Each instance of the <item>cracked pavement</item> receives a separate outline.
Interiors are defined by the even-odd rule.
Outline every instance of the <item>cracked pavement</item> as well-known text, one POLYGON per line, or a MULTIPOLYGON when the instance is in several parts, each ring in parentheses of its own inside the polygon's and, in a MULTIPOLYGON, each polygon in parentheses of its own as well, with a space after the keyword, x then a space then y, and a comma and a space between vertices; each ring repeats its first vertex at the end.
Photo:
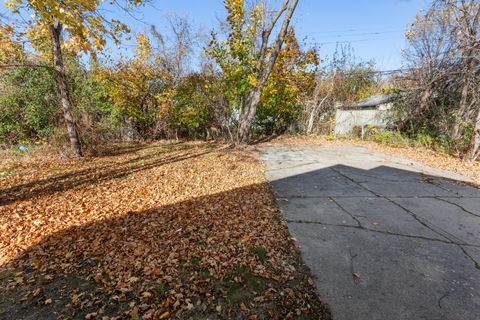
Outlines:
POLYGON ((467 184, 468 178, 442 170, 427 167, 410 160, 374 152, 359 146, 342 145, 315 147, 268 147, 260 149, 260 155, 266 166, 266 174, 271 183, 291 234, 298 242, 304 260, 314 274, 320 296, 331 306, 334 319, 463 319, 480 319, 480 190, 467 184))

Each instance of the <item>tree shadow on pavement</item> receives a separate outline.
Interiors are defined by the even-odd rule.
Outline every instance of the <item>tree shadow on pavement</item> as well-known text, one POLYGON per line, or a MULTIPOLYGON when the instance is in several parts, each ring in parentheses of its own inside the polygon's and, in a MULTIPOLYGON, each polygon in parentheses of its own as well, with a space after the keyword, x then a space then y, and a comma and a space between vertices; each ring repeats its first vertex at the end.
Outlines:
MULTIPOLYGON (((338 164, 317 169, 322 163, 310 162, 304 165, 288 161, 287 157, 273 157, 268 174, 291 233, 297 240, 302 250, 303 257, 316 279, 320 294, 331 307, 334 319, 477 319, 479 310, 480 274, 480 190, 455 179, 383 165, 367 169, 338 164)), ((369 167, 368 163, 358 163, 362 167, 369 167)), ((446 173, 440 173, 452 177, 456 176, 446 173)))

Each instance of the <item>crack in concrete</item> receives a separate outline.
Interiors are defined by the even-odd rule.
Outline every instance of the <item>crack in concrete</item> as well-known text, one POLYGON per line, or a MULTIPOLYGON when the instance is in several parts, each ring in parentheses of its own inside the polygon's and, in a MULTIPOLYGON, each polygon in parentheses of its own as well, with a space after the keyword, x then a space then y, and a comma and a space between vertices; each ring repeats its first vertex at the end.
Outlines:
POLYGON ((331 169, 340 174, 352 182, 356 184, 365 190, 374 194, 376 197, 385 199, 403 210, 413 217, 417 221, 425 227, 435 233, 453 242, 454 242, 449 236, 461 241, 461 240, 454 235, 438 227, 442 231, 448 236, 446 236, 435 229, 428 223, 429 221, 425 219, 425 221, 418 216, 418 215, 386 196, 383 196, 369 189, 363 185, 352 178, 337 171, 339 170, 331 169))
POLYGON ((359 227, 363 228, 361 221, 355 216, 350 212, 347 210, 341 205, 332 197, 329 198, 329 199, 344 212, 348 215, 355 221, 356 221, 359 227))
POLYGON ((450 295, 450 292, 448 292, 446 293, 440 297, 437 301, 437 303, 440 309, 444 309, 443 308, 441 304, 442 300, 450 295))
MULTIPOLYGON (((458 241, 463 241, 462 240, 454 235, 443 229, 437 226, 434 228, 434 227, 428 224, 427 225, 428 220, 423 221, 420 217, 410 210, 409 210, 391 199, 390 199, 386 197, 385 198, 404 210, 412 216, 419 222, 432 231, 446 238, 459 247, 466 257, 467 257, 473 262, 475 267, 479 270, 480 270, 480 263, 473 258, 463 247, 463 246, 467 244, 456 242, 458 241), (442 231, 448 235, 446 236, 444 235, 439 232, 442 231), (454 241, 449 237, 451 237, 457 240, 457 241, 454 241), (440 231, 436 230, 437 227, 440 231)), ((472 245, 474 246, 478 246, 476 245, 472 245)), ((473 246, 470 244, 468 245, 473 246)))
POLYGON ((466 209, 462 206, 456 203, 448 201, 444 199, 442 198, 444 197, 435 197, 435 199, 442 201, 455 206, 457 207, 466 213, 472 215, 476 217, 480 217, 480 215, 472 212, 466 209))
POLYGON ((425 227, 435 233, 445 238, 458 247, 462 251, 464 255, 472 261, 476 269, 480 270, 480 263, 473 258, 463 247, 464 243, 459 243, 463 241, 462 240, 445 230, 437 226, 433 227, 428 220, 420 218, 418 215, 386 196, 382 196, 379 194, 369 189, 354 179, 333 168, 329 168, 333 171, 339 174, 355 184, 379 198, 384 198, 403 210, 410 215, 417 221, 425 227), (440 233, 441 230, 445 234, 440 233), (438 228, 439 230, 435 229, 438 228), (452 240, 455 239, 456 241, 452 240))
POLYGON ((270 169, 267 171, 281 171, 290 169, 297 168, 314 164, 322 164, 319 162, 311 162, 309 163, 301 164, 289 167, 283 167, 275 169, 270 169))
POLYGON ((354 263, 354 259, 359 255, 357 254, 353 254, 352 252, 352 248, 350 247, 348 247, 349 257, 350 266, 350 270, 353 281, 353 282, 355 285, 359 285, 363 283, 362 282, 358 273, 355 268, 354 263))
POLYGON ((347 175, 333 168, 330 168, 330 170, 331 170, 342 176, 348 180, 352 182, 368 192, 372 193, 375 196, 381 198, 382 196, 371 190, 366 187, 354 179, 347 175))
POLYGON ((447 244, 455 245, 459 245, 480 248, 480 245, 473 244, 467 243, 457 243, 450 240, 450 239, 446 240, 435 238, 425 237, 427 236, 405 234, 384 230, 379 230, 366 227, 362 226, 358 226, 345 224, 333 224, 320 222, 316 221, 300 220, 295 220, 285 219, 286 223, 309 224, 315 224, 325 226, 346 228, 362 230, 372 232, 383 234, 396 236, 409 238, 426 240, 435 242, 439 242, 447 244))
POLYGON ((438 188, 448 192, 457 194, 458 196, 458 193, 443 187, 439 185, 439 182, 432 177, 427 174, 428 173, 422 172, 420 173, 421 177, 421 181, 428 184, 432 185, 438 188))
POLYGON ((439 230, 435 229, 434 226, 431 225, 429 221, 418 216, 417 214, 403 206, 389 197, 382 197, 387 200, 396 206, 400 208, 411 216, 418 222, 425 227, 431 231, 453 242, 454 242, 449 236, 456 239, 456 240, 463 241, 454 235, 439 227, 435 227, 439 229, 439 230), (440 231, 444 232, 446 234, 442 234, 440 231))
MULTIPOLYGON (((382 181, 395 182, 421 182, 421 178, 415 179, 387 179, 383 177, 374 176, 366 174, 360 173, 352 173, 353 175, 363 177, 374 179, 382 181)), ((338 169, 335 169, 337 173, 339 173, 338 169)), ((362 183, 367 182, 369 181, 362 181, 362 183)), ((343 174, 344 176, 347 174, 343 174)))

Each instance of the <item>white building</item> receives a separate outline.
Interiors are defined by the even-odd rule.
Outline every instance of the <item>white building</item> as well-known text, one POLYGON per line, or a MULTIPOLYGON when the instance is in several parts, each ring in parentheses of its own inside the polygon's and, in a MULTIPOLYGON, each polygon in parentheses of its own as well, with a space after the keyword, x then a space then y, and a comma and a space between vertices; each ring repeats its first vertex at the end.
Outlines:
POLYGON ((388 95, 383 95, 373 96, 363 100, 354 103, 350 105, 338 105, 335 117, 335 135, 350 135, 356 127, 361 129, 362 135, 365 127, 370 126, 378 128, 385 128, 389 122, 389 111, 393 106, 392 101, 398 96, 395 94, 390 94, 388 95))

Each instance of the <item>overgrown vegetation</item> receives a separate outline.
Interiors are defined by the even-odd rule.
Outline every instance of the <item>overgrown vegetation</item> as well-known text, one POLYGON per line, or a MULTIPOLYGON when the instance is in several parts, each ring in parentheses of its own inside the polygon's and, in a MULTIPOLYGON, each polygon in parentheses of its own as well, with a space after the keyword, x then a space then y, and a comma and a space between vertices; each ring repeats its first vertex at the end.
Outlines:
POLYGON ((397 119, 398 129, 408 135, 429 145, 434 145, 460 157, 475 160, 480 156, 480 10, 480 2, 473 0, 458 1, 448 0, 435 1, 430 9, 424 14, 419 14, 406 35, 410 45, 406 54, 410 70, 403 76, 398 78, 398 86, 405 88, 403 96, 397 103, 397 119))
MULTIPOLYGON (((340 48, 330 64, 321 67, 318 49, 301 43, 297 38, 293 27, 284 22, 285 32, 270 46, 267 34, 284 12, 293 11, 287 0, 273 16, 261 3, 249 7, 241 1, 224 1, 228 13, 226 26, 216 31, 209 37, 196 31, 193 25, 184 18, 168 17, 169 28, 161 32, 154 27, 149 32, 136 34, 136 46, 134 55, 110 59, 100 48, 91 47, 87 50, 94 59, 87 63, 85 57, 73 46, 78 40, 73 33, 65 32, 62 52, 74 128, 85 151, 95 154, 98 145, 114 141, 170 139, 226 139, 238 141, 295 131, 309 133, 327 131, 325 124, 331 123, 335 101, 352 101, 374 92, 376 84, 372 64, 357 63, 349 47, 340 48), (199 66, 193 67, 190 62, 199 53, 203 57, 199 66), (278 54, 272 54, 278 46, 278 54)), ((0 142, 4 145, 46 143, 67 144, 69 136, 61 110, 61 97, 54 72, 50 67, 52 44, 45 38, 39 43, 33 37, 39 34, 31 31, 34 26, 43 24, 43 20, 34 20, 31 27, 25 28, 20 38, 32 43, 32 47, 16 46, 15 25, 2 25, 3 39, 10 44, 2 47, 4 68, 0 71, 1 85, 0 107, 4 111, 1 119, 0 142)))
MULTIPOLYGON (((37 12, 27 25, 0 24, 0 143, 3 147, 44 143, 66 145, 70 140, 75 154, 81 154, 82 150, 94 154, 99 145, 115 141, 150 141, 160 139, 226 139, 241 143, 261 137, 285 133, 332 134, 336 104, 347 104, 376 94, 397 93, 392 127, 410 140, 471 160, 478 158, 480 151, 479 96, 479 2, 474 0, 464 1, 437 0, 427 12, 419 15, 406 34, 409 44, 405 52, 406 72, 383 75, 376 70, 374 62, 358 60, 348 45, 339 46, 332 57, 321 57, 319 49, 299 40, 289 20, 296 6, 296 1, 283 1, 277 12, 265 7, 263 3, 225 0, 226 20, 208 36, 187 19, 173 16, 166 17, 169 27, 162 30, 153 27, 148 31, 130 34, 137 42, 131 54, 113 56, 106 53, 107 38, 112 36, 116 43, 129 28, 119 21, 105 25, 99 4, 91 0, 84 6, 74 1, 61 2, 56 9, 41 5, 43 1, 9 0, 14 13, 37 12), (68 9, 91 15, 89 19, 67 19, 61 15, 68 9), (55 56, 55 36, 59 36, 60 51, 55 56), (277 37, 270 36, 278 29, 277 37), (62 67, 57 66, 61 57, 62 67)), ((132 6, 142 5, 143 1, 125 1, 132 6)), ((397 133, 384 133, 394 137, 397 133)))

